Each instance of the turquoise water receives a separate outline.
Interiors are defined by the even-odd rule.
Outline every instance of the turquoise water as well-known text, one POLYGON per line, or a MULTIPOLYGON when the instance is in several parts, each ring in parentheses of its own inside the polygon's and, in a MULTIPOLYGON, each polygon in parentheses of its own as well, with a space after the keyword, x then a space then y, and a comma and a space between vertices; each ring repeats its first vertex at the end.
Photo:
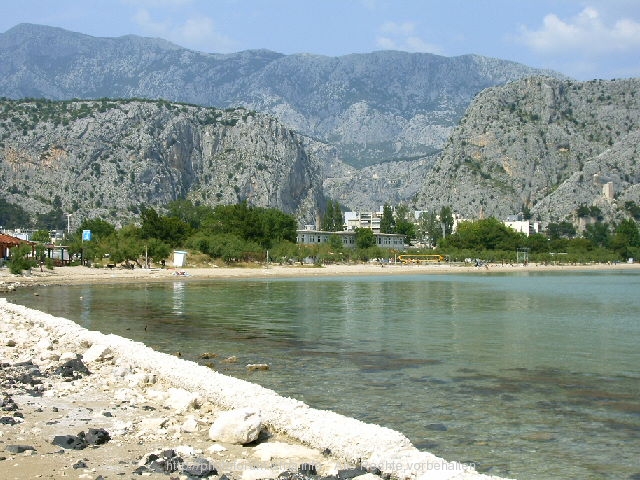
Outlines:
POLYGON ((319 408, 327 409, 399 430, 409 437, 417 447, 451 460, 476 463, 478 471, 524 479, 560 479, 640 478, 640 275, 630 272, 550 274, 521 272, 506 274, 430 275, 205 281, 191 280, 148 284, 51 287, 15 293, 9 300, 77 321, 86 328, 127 336, 163 351, 209 364, 222 372, 255 382, 319 408), (246 363, 270 363, 271 370, 246 373, 246 363), (237 364, 222 363, 221 359, 235 354, 239 359, 237 364), (220 355, 212 360, 198 360, 205 351, 220 355))

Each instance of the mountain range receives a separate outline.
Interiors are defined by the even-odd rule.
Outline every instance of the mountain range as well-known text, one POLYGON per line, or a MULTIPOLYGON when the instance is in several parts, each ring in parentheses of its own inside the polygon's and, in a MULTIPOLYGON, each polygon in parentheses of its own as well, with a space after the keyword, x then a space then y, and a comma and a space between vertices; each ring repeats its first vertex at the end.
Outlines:
MULTIPOLYGON (((99 38, 45 26, 21 24, 0 35, 0 95, 8 99, 35 98, 63 101, 76 99, 100 101, 74 103, 70 110, 85 108, 98 115, 90 128, 109 128, 99 109, 109 99, 147 99, 153 102, 114 103, 133 111, 141 108, 135 129, 162 131, 157 119, 144 117, 143 111, 156 115, 149 105, 169 105, 174 114, 184 108, 200 119, 229 108, 240 120, 249 113, 261 119, 255 141, 272 145, 273 130, 289 132, 297 147, 285 147, 286 152, 305 157, 311 195, 285 206, 306 222, 323 209, 324 198, 336 199, 349 209, 374 210, 384 203, 408 203, 418 209, 435 209, 448 204, 465 216, 504 215, 526 209, 547 220, 569 217, 576 202, 601 202, 602 181, 611 178, 619 198, 636 199, 632 147, 636 126, 635 80, 611 82, 576 82, 554 72, 535 69, 509 61, 471 55, 449 58, 436 55, 388 51, 332 57, 307 54, 286 55, 261 49, 224 55, 192 51, 159 39, 135 37, 99 38), (275 118, 268 129, 264 113, 275 118), (600 168, 602 161, 614 164, 611 168, 600 168), (617 162, 621 155, 630 160, 617 162)), ((220 185, 230 165, 213 162, 209 175, 219 179, 205 200, 208 204, 246 198, 245 193, 230 195, 220 185)), ((176 181, 169 197, 190 196, 202 200, 203 178, 182 175, 190 181, 176 181)), ((237 148, 245 171, 255 171, 255 179, 267 174, 264 162, 241 143, 237 148)), ((8 124, 4 118, 3 163, 7 163, 8 146, 16 142, 15 123, 8 124)), ((154 141, 158 159, 171 157, 166 149, 168 129, 154 141)), ((27 135, 37 139, 48 121, 31 118, 27 135)), ((271 197, 254 189, 254 198, 270 206, 281 206, 271 197)), ((290 159, 273 155, 269 168, 280 162, 290 166, 290 159)), ((104 208, 120 211, 121 205, 105 199, 104 208)), ((169 123, 201 121, 161 117, 169 123)), ((190 142, 197 146, 195 156, 206 155, 198 142, 190 142)), ((146 201, 159 202, 162 196, 152 196, 146 201)), ((120 121, 122 128, 134 128, 130 123, 120 121)), ((276 175, 283 189, 288 183, 276 175)), ((276 181, 264 178, 255 185, 276 181)), ((4 107, 12 110, 17 105, 9 102, 4 107)), ((145 150, 135 144, 136 155, 145 150)), ((138 181, 139 189, 149 189, 138 181)))

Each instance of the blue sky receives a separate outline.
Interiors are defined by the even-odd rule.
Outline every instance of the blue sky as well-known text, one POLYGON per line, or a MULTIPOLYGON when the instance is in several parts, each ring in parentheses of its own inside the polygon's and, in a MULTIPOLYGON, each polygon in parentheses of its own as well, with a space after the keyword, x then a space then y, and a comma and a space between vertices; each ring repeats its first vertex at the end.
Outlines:
POLYGON ((640 77, 640 0, 280 0, 29 0, 11 1, 3 0, 0 5, 0 33, 24 22, 55 26, 95 36, 114 37, 129 34, 164 38, 184 47, 205 52, 227 53, 250 49, 263 48, 283 53, 309 53, 333 56, 390 49, 454 56, 471 53, 515 61, 531 66, 553 69, 580 80, 640 77))

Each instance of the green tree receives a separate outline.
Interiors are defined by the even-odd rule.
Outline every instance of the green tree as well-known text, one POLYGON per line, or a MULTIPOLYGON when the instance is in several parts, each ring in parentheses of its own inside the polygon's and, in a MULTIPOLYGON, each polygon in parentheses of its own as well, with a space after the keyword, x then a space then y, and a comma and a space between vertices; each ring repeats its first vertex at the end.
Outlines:
POLYGON ((11 248, 10 254, 9 269, 12 274, 21 274, 25 270, 27 270, 36 266, 36 262, 28 256, 31 254, 31 246, 28 244, 22 244, 15 247, 11 248))
POLYGON ((528 236, 526 241, 526 245, 530 250, 531 253, 544 253, 549 251, 549 245, 550 241, 545 235, 539 233, 528 236))
POLYGON ((296 231, 297 223, 294 217, 276 209, 248 206, 246 202, 235 205, 222 205, 216 206, 211 214, 206 218, 202 220, 202 232, 209 235, 232 234, 243 240, 261 245, 263 249, 271 248, 272 244, 281 241, 287 241, 296 242, 296 231))
POLYGON ((453 231, 453 227, 454 223, 453 213, 451 207, 447 206, 443 206, 440 212, 439 219, 443 227, 443 232, 445 237, 451 235, 453 231))
POLYGON ((424 212, 420 215, 419 224, 419 229, 422 240, 433 246, 437 245, 442 236, 442 227, 437 215, 433 212, 424 212))
POLYGON ((558 223, 549 223, 547 227, 547 234, 550 239, 553 240, 561 238, 573 238, 576 234, 576 230, 572 223, 565 221, 558 223))
POLYGON ((640 206, 638 206, 635 202, 631 201, 626 201, 624 205, 625 210, 637 221, 640 221, 640 206))
POLYGON ((213 208, 209 206, 195 204, 191 201, 186 199, 181 199, 170 202, 167 206, 168 216, 178 218, 189 225, 193 231, 200 229, 202 220, 212 213, 213 208))
POLYGON ((333 234, 329 239, 329 245, 332 251, 337 252, 341 252, 343 249, 343 241, 341 235, 337 235, 333 234))
POLYGON ((32 241, 42 243, 50 243, 51 241, 51 235, 49 231, 47 230, 38 230, 32 235, 31 239, 32 241))
POLYGON ((184 243, 191 231, 190 227, 187 223, 176 217, 172 217, 160 216, 153 208, 147 208, 142 211, 141 216, 142 221, 141 230, 141 237, 145 239, 156 238, 166 243, 172 247, 177 247, 184 243))
POLYGON ((527 240, 525 235, 514 231, 495 218, 492 217, 472 222, 468 221, 459 224, 456 232, 442 240, 443 247, 451 247, 463 249, 484 250, 502 250, 515 251, 515 249, 526 244, 527 240))
POLYGON ((608 223, 599 222, 599 221, 592 224, 587 225, 583 234, 584 238, 589 240, 594 246, 603 247, 607 246, 609 242, 610 236, 610 232, 608 223))
POLYGON ((396 220, 395 233, 400 234, 405 236, 405 243, 409 244, 411 240, 416 237, 416 228, 415 224, 410 216, 412 215, 407 205, 401 203, 396 209, 396 220))
POLYGON ((380 222, 380 233, 395 233, 396 224, 392 208, 389 204, 385 203, 383 207, 383 211, 382 216, 380 222))
POLYGON ((640 233, 637 225, 635 221, 631 219, 621 221, 610 240, 610 248, 616 252, 620 257, 625 258, 633 257, 637 247, 640 247, 640 233))
POLYGON ((88 219, 83 221, 80 226, 76 231, 76 235, 82 235, 84 230, 90 230, 92 234, 93 239, 96 240, 104 239, 116 233, 115 226, 108 222, 102 219, 98 218, 88 219))
POLYGON ((365 228, 357 228, 354 230, 355 234, 355 241, 357 249, 367 249, 376 245, 375 235, 371 229, 365 228))
POLYGON ((8 203, 4 198, 0 198, 0 225, 6 228, 23 228, 30 225, 30 219, 28 213, 21 206, 8 203))
POLYGON ((320 229, 326 231, 343 231, 343 217, 342 210, 338 202, 332 200, 328 200, 326 210, 321 220, 321 224, 320 229))
POLYGON ((146 250, 147 255, 153 262, 157 263, 164 259, 168 258, 171 254, 172 249, 168 244, 158 239, 152 238, 145 242, 144 243, 146 250))

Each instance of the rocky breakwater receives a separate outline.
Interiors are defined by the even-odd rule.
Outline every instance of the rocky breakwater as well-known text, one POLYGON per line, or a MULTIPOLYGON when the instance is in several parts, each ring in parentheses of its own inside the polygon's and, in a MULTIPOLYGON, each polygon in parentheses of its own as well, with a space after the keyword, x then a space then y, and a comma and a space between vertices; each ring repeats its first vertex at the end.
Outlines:
POLYGON ((479 474, 469 465, 446 461, 426 452, 419 452, 401 433, 330 412, 313 409, 305 404, 254 384, 225 376, 197 364, 154 351, 142 344, 120 337, 86 330, 73 322, 0 300, 0 470, 6 479, 31 477, 50 478, 134 478, 137 474, 156 478, 205 478, 250 480, 276 478, 287 480, 321 479, 344 480, 353 478, 480 479, 497 478, 479 474))

